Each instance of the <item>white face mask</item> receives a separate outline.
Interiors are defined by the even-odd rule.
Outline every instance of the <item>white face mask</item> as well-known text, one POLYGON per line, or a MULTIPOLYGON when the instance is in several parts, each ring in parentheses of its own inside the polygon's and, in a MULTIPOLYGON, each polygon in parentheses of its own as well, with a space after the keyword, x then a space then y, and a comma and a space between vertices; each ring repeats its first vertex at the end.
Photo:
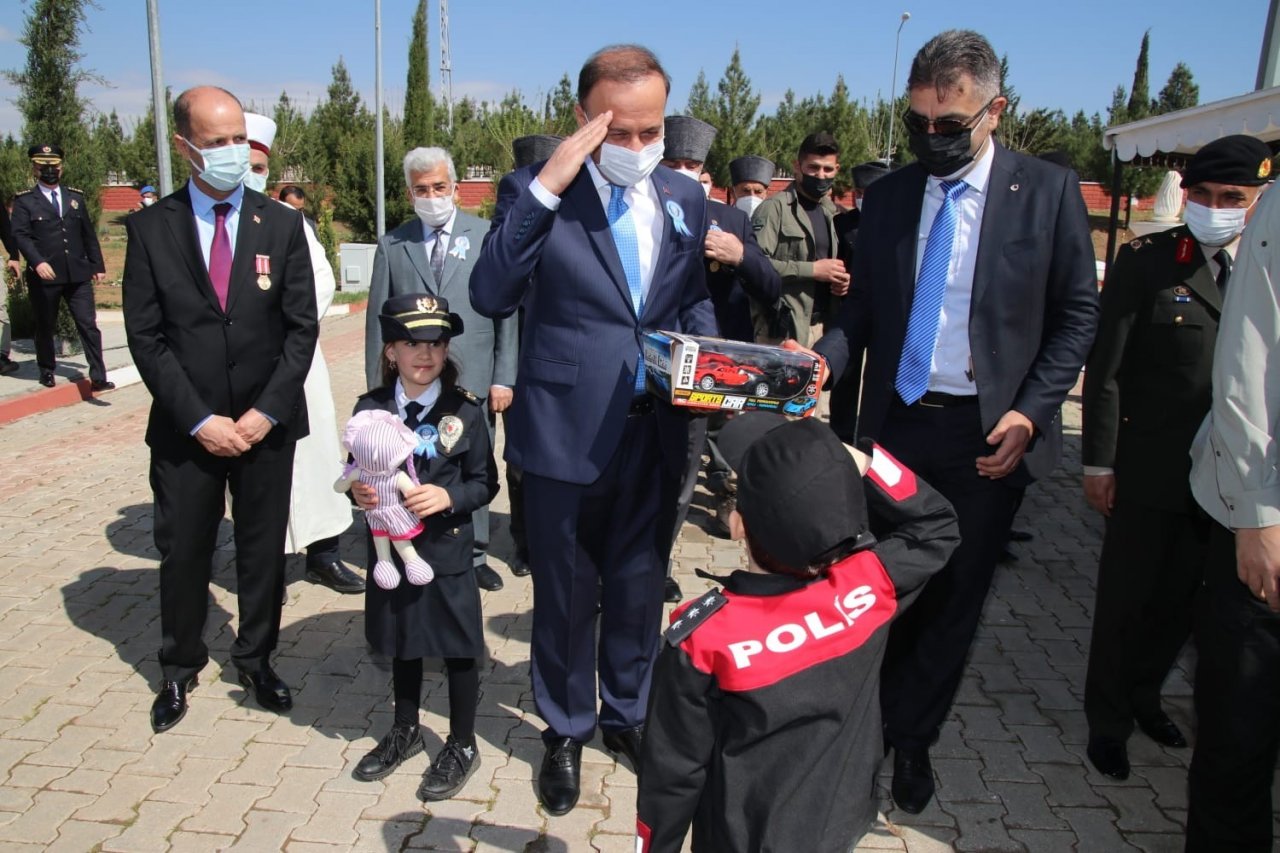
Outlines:
POLYGON ((1219 247, 1229 244, 1243 232, 1249 208, 1213 208, 1191 201, 1187 201, 1184 216, 1186 224, 1197 241, 1206 246, 1219 247))
POLYGON ((660 162, 665 149, 664 140, 660 139, 638 151, 604 142, 601 146, 598 167, 601 172, 611 183, 622 186, 634 186, 649 177, 660 162))
POLYGON ((199 169, 189 161, 192 168, 204 182, 219 192, 230 192, 243 182, 250 170, 249 147, 247 143, 234 144, 210 149, 200 149, 184 137, 188 145, 199 153, 204 163, 203 169, 199 169))
POLYGON ((414 198, 414 208, 417 215, 426 225, 435 228, 445 225, 453 214, 455 206, 452 195, 447 195, 428 198, 414 198))
POLYGON ((145 207, 149 207, 155 203, 156 199, 152 198, 143 198, 141 203, 145 207))
POLYGON ((762 202, 762 199, 756 196, 745 196, 735 200, 735 207, 744 212, 749 216, 753 215, 755 211, 762 202))
POLYGON ((696 182, 700 182, 700 173, 688 169, 679 168, 673 169, 676 173, 687 177, 696 182))
POLYGON ((244 185, 248 188, 258 192, 265 192, 269 176, 265 173, 258 173, 251 171, 244 177, 244 185))

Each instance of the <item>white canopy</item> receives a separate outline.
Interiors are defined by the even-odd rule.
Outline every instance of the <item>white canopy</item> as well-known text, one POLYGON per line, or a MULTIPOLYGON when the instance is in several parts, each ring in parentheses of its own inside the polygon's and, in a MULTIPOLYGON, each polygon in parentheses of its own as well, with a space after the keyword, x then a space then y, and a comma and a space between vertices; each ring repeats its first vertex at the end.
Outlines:
POLYGON ((1192 154, 1205 144, 1223 136, 1234 134, 1248 134, 1269 143, 1280 139, 1280 87, 1274 87, 1227 99, 1108 128, 1104 131, 1103 146, 1109 150, 1114 148, 1120 161, 1130 161, 1137 156, 1148 157, 1158 153, 1192 154))

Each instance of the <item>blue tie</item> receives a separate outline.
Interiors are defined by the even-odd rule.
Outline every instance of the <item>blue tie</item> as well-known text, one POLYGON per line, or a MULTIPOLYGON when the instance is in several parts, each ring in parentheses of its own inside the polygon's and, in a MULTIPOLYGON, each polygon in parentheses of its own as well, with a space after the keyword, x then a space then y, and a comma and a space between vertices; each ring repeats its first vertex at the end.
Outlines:
POLYGON ((929 232, 917 281, 895 383, 895 387, 904 402, 910 405, 921 399, 927 391, 945 291, 949 274, 957 221, 956 199, 970 186, 962 180, 942 182, 943 200, 929 232))
MULTIPOLYGON (((611 193, 607 213, 610 230, 624 270, 633 307, 638 319, 643 312, 644 302, 641 281, 638 241, 633 217, 629 215, 629 208, 623 199, 626 187, 610 184, 611 193)), ((638 395, 645 392, 643 356, 637 358, 635 390, 638 395)))

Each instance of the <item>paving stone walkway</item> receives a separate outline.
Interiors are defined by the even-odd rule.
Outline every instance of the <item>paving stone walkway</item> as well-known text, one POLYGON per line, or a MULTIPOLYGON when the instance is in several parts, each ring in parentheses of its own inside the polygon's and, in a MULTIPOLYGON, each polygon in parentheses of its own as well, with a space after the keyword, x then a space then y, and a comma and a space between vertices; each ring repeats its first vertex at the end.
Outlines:
MULTIPOLYGON (((388 667, 364 649, 361 600, 302 582, 302 559, 291 557, 289 597, 275 666, 296 692, 293 712, 279 717, 259 709, 235 682, 228 655, 235 624, 234 570, 227 527, 215 563, 207 632, 212 655, 185 720, 168 734, 152 735, 146 716, 159 675, 157 578, 144 432, 149 400, 138 384, 90 401, 0 426, 0 641, 0 850, 322 850, 633 851, 635 775, 594 741, 583 753, 583 801, 569 816, 551 818, 538 808, 531 779, 541 758, 540 729, 528 688, 531 584, 508 574, 507 496, 498 495, 493 557, 507 587, 483 596, 489 659, 484 668, 478 726, 483 765, 456 800, 424 807, 413 795, 429 757, 418 756, 381 783, 357 783, 350 770, 392 722, 388 667)), ((1135 773, 1125 784, 1104 779, 1087 765, 1081 701, 1100 524, 1082 503, 1076 475, 1061 473, 1031 491, 1018 524, 1036 533, 1015 563, 1000 569, 959 699, 933 754, 941 783, 936 801, 919 817, 894 810, 883 791, 884 820, 858 849, 1025 851, 1181 850, 1188 751, 1163 750, 1139 735, 1130 744, 1135 773)), ((706 587, 692 569, 730 570, 745 564, 739 546, 705 532, 711 498, 700 492, 677 549, 678 577, 688 594, 706 587)), ((362 384, 363 314, 325 320, 322 337, 340 410, 348 410, 362 384)), ((443 678, 429 674, 424 709, 429 754, 439 748, 448 713, 443 678)), ((1166 688, 1173 719, 1191 732, 1186 659, 1166 688)), ((1065 471, 1078 471, 1078 441, 1069 436, 1065 471)), ((1078 432, 1078 403, 1065 411, 1069 434, 1078 432)), ((348 555, 359 553, 351 532, 342 542, 348 555)))

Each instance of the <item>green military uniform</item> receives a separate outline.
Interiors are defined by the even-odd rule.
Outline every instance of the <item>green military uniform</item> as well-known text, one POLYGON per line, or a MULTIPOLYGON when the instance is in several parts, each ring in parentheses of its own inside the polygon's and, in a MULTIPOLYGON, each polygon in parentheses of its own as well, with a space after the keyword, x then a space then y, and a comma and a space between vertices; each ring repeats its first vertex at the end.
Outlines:
MULTIPOLYGON (((769 258, 782 279, 782 302, 794 321, 796 338, 801 345, 811 345, 809 328, 819 290, 829 286, 814 279, 815 238, 808 213, 801 207, 797 189, 793 186, 762 202, 752 217, 755 234, 760 247, 769 258)), ((840 243, 832 220, 839 210, 828 193, 820 201, 828 233, 828 244, 833 258, 840 243)), ((768 307, 752 299, 752 320, 757 340, 768 340, 771 315, 768 307)), ((833 314, 839 300, 832 297, 827 311, 833 314)))
POLYGON ((1184 226, 1135 240, 1119 252, 1102 291, 1100 324, 1085 375, 1082 452, 1086 475, 1094 468, 1113 469, 1116 480, 1115 504, 1107 521, 1098 577, 1096 605, 1084 704, 1091 735, 1125 740, 1135 723, 1160 712, 1160 687, 1190 631, 1193 594, 1199 585, 1207 542, 1208 526, 1194 506, 1189 485, 1189 447, 1211 404, 1210 379, 1222 297, 1206 255, 1219 250, 1202 247, 1184 226))

